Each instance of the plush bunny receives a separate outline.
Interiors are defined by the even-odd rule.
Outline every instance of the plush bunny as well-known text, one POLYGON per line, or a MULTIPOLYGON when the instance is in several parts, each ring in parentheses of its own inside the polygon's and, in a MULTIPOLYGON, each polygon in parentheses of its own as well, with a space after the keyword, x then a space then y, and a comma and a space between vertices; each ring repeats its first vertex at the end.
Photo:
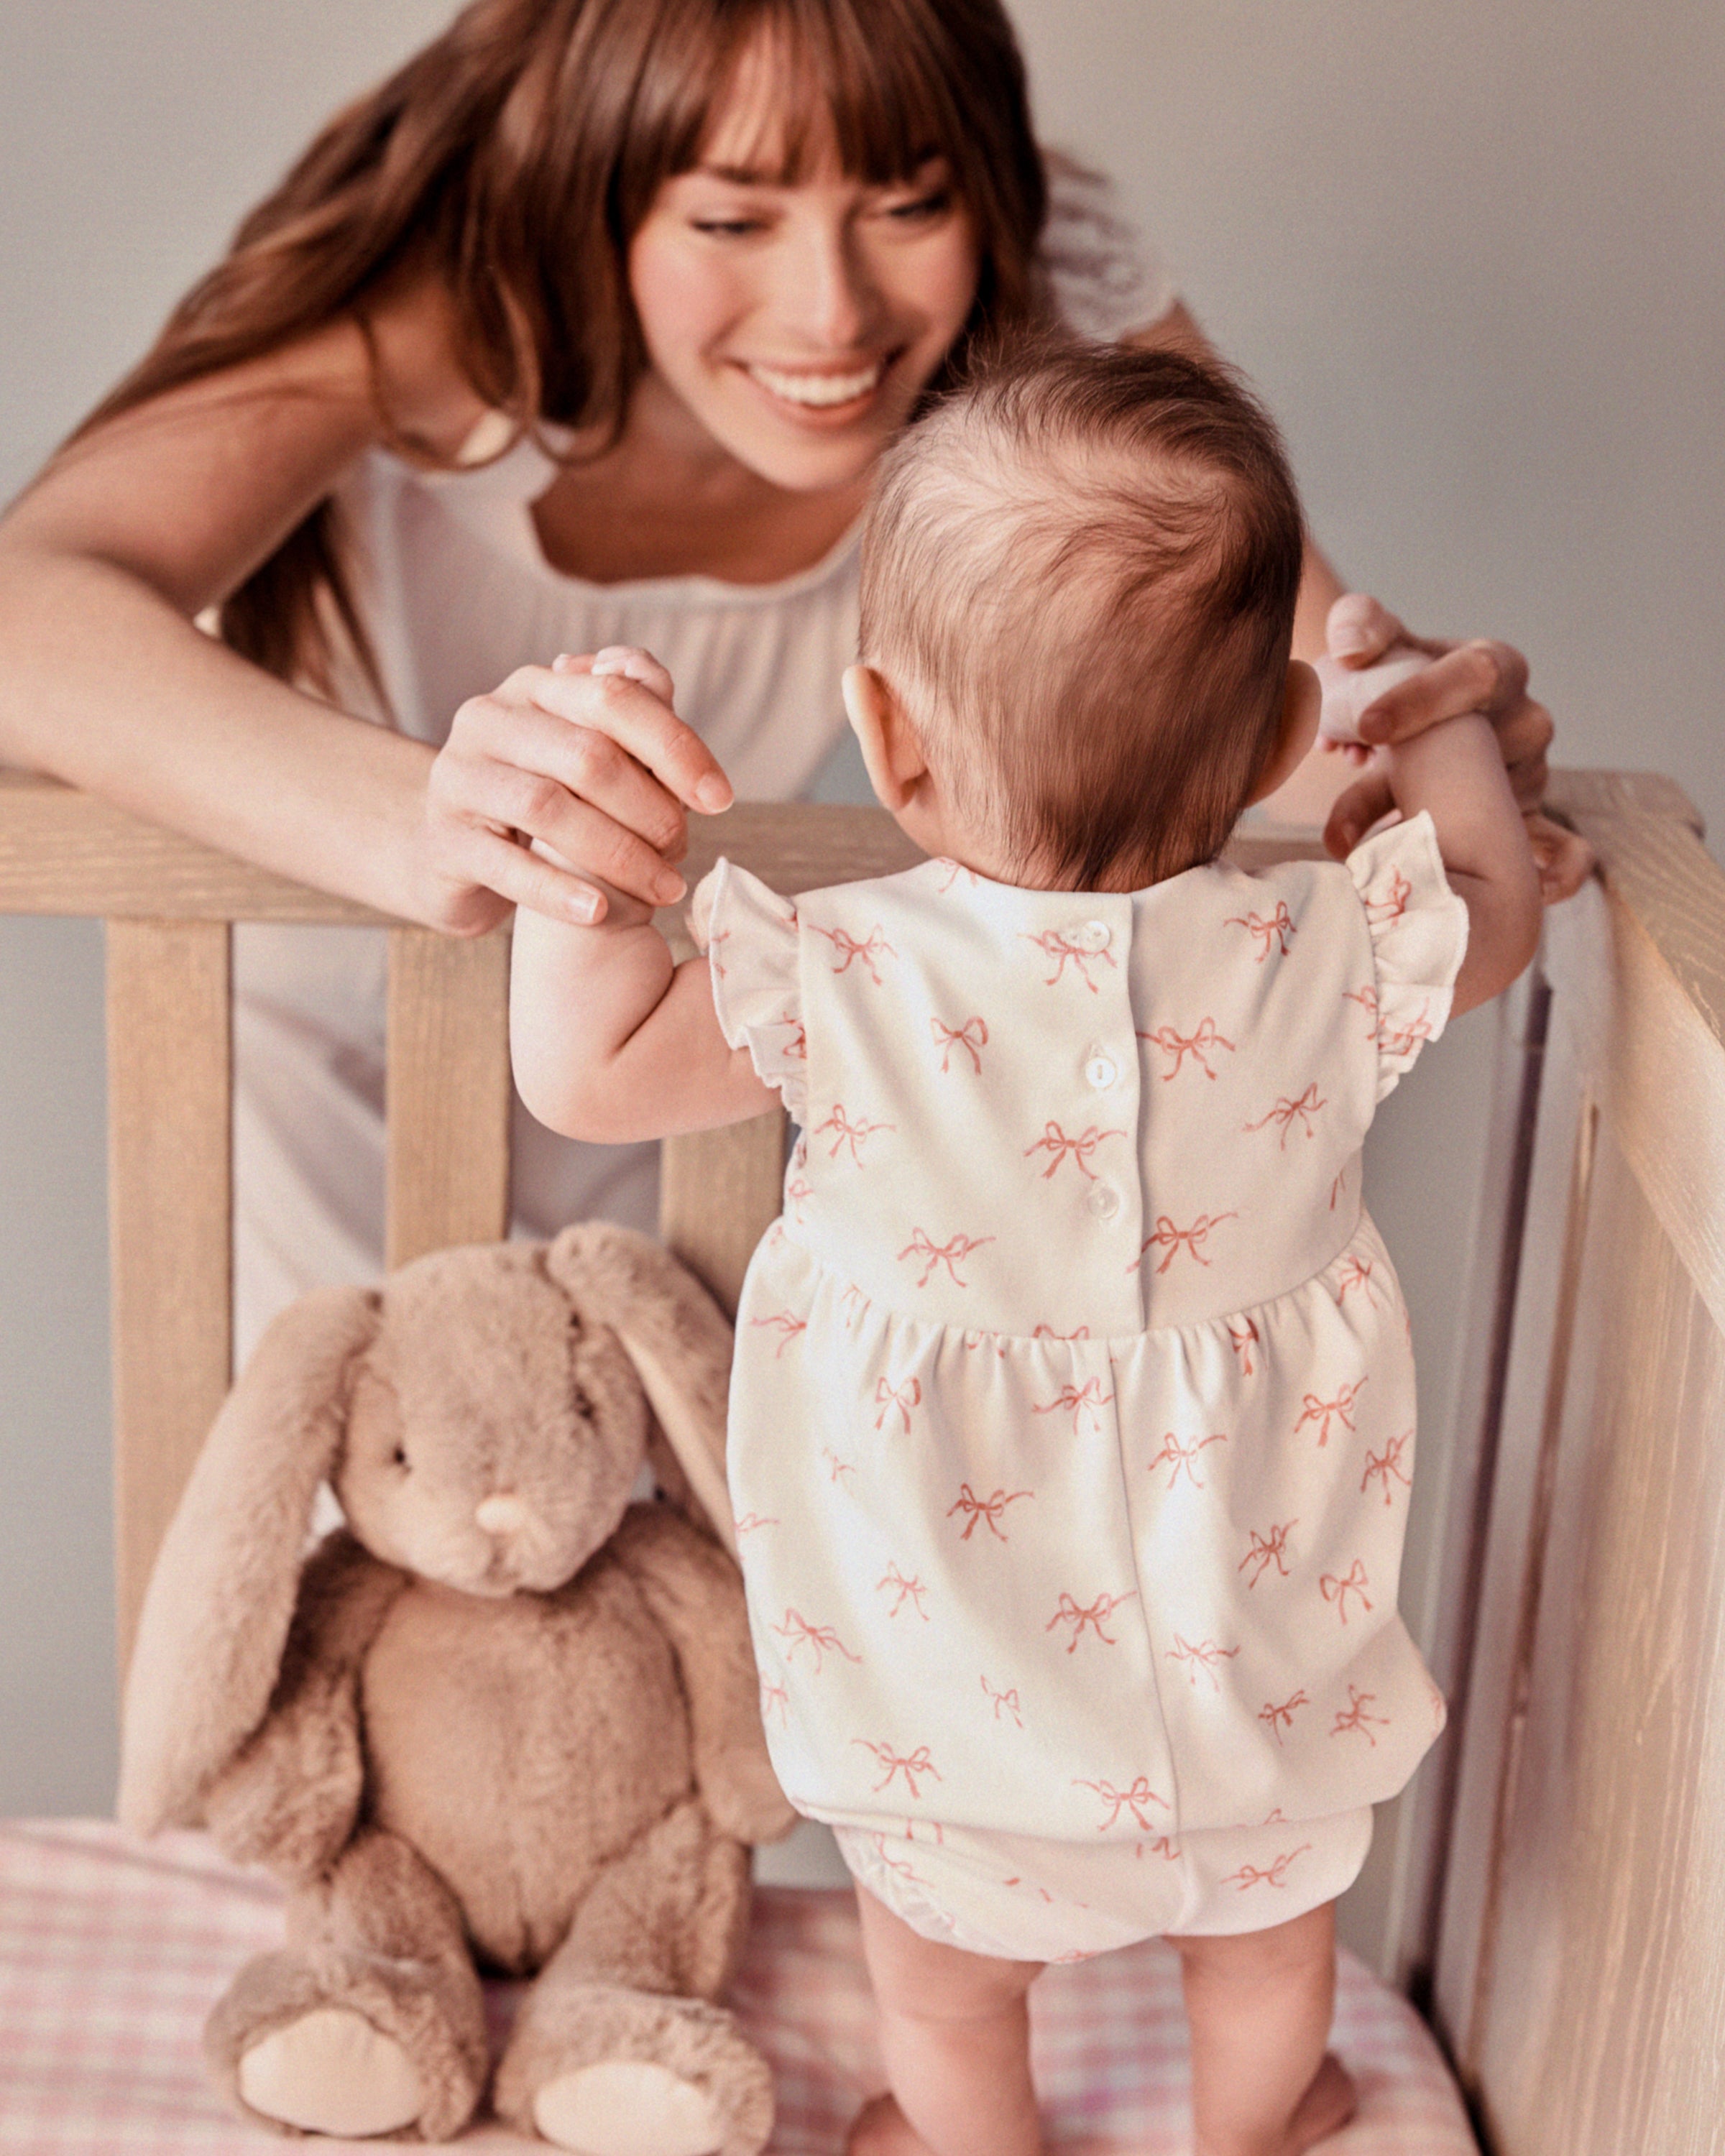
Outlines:
POLYGON ((475 2112, 489 2076, 485 2023, 476 1964, 535 1979, 497 2070, 493 2102, 511 2123, 590 2156, 754 2156, 768 2139, 773 2105, 767 2065, 716 2000, 733 1965, 747 1917, 750 1843, 778 1837, 793 1824, 765 1751, 740 1580, 731 1558, 695 1517, 732 1536, 721 1465, 731 1330, 704 1290, 657 1245, 609 1224, 583 1224, 553 1241, 444 1250, 400 1270, 378 1290, 321 1290, 281 1314, 264 1337, 215 1422, 167 1534, 146 1598, 126 1689, 120 1817, 136 1830, 206 1822, 230 1857, 268 1865, 290 1888, 286 1946, 247 1965, 210 2016, 205 2046, 215 2077, 244 2111, 282 2126, 343 2135, 454 2136, 475 2112), (305 1555, 313 1502, 327 1479, 347 1521, 305 1555), (649 1454, 670 1499, 630 1502, 649 1454))

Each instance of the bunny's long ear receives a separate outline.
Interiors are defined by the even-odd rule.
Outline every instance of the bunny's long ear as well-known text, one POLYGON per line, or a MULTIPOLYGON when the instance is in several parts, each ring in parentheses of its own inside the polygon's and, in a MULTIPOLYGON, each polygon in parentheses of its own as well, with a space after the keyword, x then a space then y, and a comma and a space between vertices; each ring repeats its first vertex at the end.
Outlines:
POLYGON ((134 1831, 198 1823, 203 1791, 262 1720, 272 1694, 295 1602, 301 1561, 317 1486, 333 1463, 345 1424, 349 1366, 377 1332, 377 1294, 352 1287, 316 1290, 282 1312, 267 1329, 214 1421, 164 1537, 146 1592, 125 1691, 118 1815, 134 1831))
POLYGON ((635 1232, 604 1222, 583 1222, 565 1229, 546 1250, 547 1270, 581 1313, 610 1327, 630 1356, 656 1419, 720 1541, 734 1557, 737 1542, 725 1472, 726 1414, 732 1343, 732 1328, 708 1291, 661 1245, 635 1232))

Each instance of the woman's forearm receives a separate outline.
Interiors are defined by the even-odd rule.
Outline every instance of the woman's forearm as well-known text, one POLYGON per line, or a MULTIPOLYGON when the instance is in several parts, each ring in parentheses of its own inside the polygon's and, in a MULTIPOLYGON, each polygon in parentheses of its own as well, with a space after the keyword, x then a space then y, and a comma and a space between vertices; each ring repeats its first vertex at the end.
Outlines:
POLYGON ((24 538, 0 536, 0 762, 54 775, 186 834, 300 880, 391 912, 431 920, 430 895, 418 888, 414 849, 431 750, 388 730, 346 716, 276 681, 205 635, 132 572, 100 558, 33 547, 24 538))

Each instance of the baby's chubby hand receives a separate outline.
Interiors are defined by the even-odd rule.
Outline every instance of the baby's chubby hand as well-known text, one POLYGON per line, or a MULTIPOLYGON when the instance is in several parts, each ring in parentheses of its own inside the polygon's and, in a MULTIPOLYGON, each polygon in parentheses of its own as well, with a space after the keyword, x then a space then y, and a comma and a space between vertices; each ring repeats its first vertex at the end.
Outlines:
POLYGON ((1364 762, 1371 752, 1359 730, 1360 718, 1379 696, 1432 665, 1431 657, 1404 644, 1394 644, 1373 665, 1352 668, 1326 653, 1313 662, 1322 694, 1318 737, 1324 747, 1348 748, 1357 752, 1358 761, 1364 762))
POLYGON ((675 697, 674 685, 667 669, 649 652, 638 647, 608 646, 588 656, 561 655, 554 663, 554 672, 587 672, 596 677, 620 675, 642 685, 669 708, 674 708, 675 697))

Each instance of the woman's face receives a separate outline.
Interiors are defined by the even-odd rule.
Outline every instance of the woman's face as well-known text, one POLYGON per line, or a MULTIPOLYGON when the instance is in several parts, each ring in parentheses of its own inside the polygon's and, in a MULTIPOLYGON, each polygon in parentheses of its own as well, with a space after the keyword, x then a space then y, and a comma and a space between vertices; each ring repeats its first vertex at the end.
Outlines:
POLYGON ((654 373, 721 448, 776 485, 801 492, 842 488, 860 479, 908 414, 966 322, 977 288, 978 252, 972 218, 951 194, 947 161, 932 157, 910 183, 876 187, 845 176, 832 141, 798 184, 779 184, 774 71, 747 64, 696 168, 666 182, 629 249, 629 278, 654 373))

